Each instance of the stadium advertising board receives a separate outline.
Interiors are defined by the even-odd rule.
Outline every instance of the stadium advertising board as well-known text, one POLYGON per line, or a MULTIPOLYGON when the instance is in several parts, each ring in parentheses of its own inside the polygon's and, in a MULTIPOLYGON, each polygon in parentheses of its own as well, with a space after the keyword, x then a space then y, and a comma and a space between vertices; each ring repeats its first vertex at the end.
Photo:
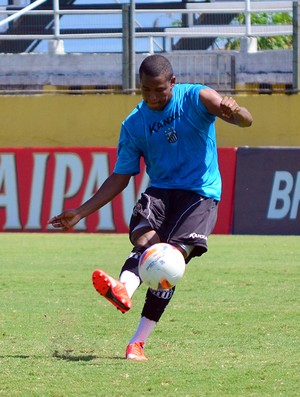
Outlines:
MULTIPOLYGON (((23 148, 1 149, 0 154, 0 231, 31 232, 45 232, 54 231, 52 227, 47 225, 48 218, 59 213, 65 208, 73 208, 79 205, 93 194, 113 170, 116 159, 116 148, 85 147, 87 148, 23 148)), ((123 233, 128 231, 128 225, 133 206, 140 193, 148 186, 148 177, 145 172, 144 164, 141 164, 141 173, 132 179, 125 191, 96 213, 78 223, 73 231, 84 232, 110 232, 123 233)), ((215 233, 229 233, 231 229, 231 223, 235 166, 235 149, 220 149, 219 153, 221 170, 224 174, 223 179, 224 190, 222 203, 220 207, 218 224, 216 226, 215 233)))
POLYGON ((219 148, 218 153, 219 162, 219 166, 222 178, 222 194, 221 201, 219 205, 218 214, 218 218, 217 223, 214 230, 214 234, 231 234, 232 230, 233 209, 234 201, 235 178, 236 170, 236 152, 237 148, 219 148))
POLYGON ((234 234, 300 235, 300 212, 299 208, 300 200, 300 148, 267 147, 265 148, 239 148, 237 152, 237 169, 235 191, 235 199, 233 229, 234 234))

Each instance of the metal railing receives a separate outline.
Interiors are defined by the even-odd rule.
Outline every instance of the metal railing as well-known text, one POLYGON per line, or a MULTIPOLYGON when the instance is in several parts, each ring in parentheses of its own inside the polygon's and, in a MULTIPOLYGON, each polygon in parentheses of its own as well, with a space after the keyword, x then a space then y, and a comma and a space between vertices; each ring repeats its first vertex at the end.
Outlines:
MULTIPOLYGON (((112 8, 104 7, 78 8, 61 8, 59 0, 53 0, 52 9, 42 7, 46 0, 38 0, 21 9, 0 7, 0 18, 7 17, 0 20, 0 45, 2 40, 49 41, 48 51, 64 52, 64 41, 71 39, 81 40, 92 39, 122 39, 123 73, 123 89, 135 90, 134 66, 135 40, 147 38, 149 45, 146 52, 152 53, 156 50, 172 52, 174 48, 172 44, 173 39, 204 38, 246 38, 286 35, 294 35, 294 42, 298 46, 294 48, 293 67, 293 88, 298 90, 299 72, 299 62, 298 33, 299 27, 295 28, 296 24, 285 25, 255 25, 251 24, 251 13, 274 13, 281 12, 294 14, 297 1, 287 0, 251 2, 250 0, 238 1, 204 3, 178 3, 178 7, 168 7, 168 2, 161 6, 147 8, 147 4, 137 4, 133 1, 128 4, 115 4, 112 8), (80 15, 122 15, 122 28, 109 31, 100 28, 93 32, 88 31, 74 32, 62 33, 66 30, 61 28, 61 18, 65 16, 78 16, 80 15), (49 16, 51 21, 48 25, 47 33, 33 34, 7 34, 9 25, 25 15, 36 16, 49 16), (168 26, 161 28, 143 28, 138 20, 140 14, 154 14, 163 12, 187 16, 189 23, 185 26, 168 26), (245 14, 245 24, 216 25, 193 25, 192 16, 200 16, 206 14, 245 14), (158 42, 158 38, 163 38, 163 45, 158 42)), ((233 82, 236 76, 232 76, 233 82)))
MULTIPOLYGON (((135 38, 149 38, 149 53, 153 47, 153 39, 159 37, 170 39, 178 37, 221 37, 225 38, 240 37, 291 35, 293 34, 293 25, 251 25, 251 13, 258 13, 293 12, 293 1, 290 0, 253 2, 249 0, 244 1, 215 3, 189 3, 185 4, 185 8, 176 8, 168 9, 166 2, 164 12, 168 12, 191 15, 196 14, 230 14, 234 13, 238 14, 243 13, 246 21, 245 25, 208 25, 184 27, 167 27, 159 31, 152 30, 134 32, 135 38)), ((59 0, 53 0, 53 9, 34 10, 39 6, 47 0, 38 0, 20 10, 0 9, 0 15, 10 15, 0 21, 0 28, 24 15, 53 15, 53 33, 49 34, 23 34, 25 35, 6 34, 3 31, 0 35, 0 40, 51 40, 80 39, 113 38, 123 38, 123 31, 118 32, 74 33, 62 34, 60 26, 60 17, 70 15, 96 15, 103 14, 107 15, 114 14, 124 14, 125 5, 112 9, 100 9, 96 8, 86 9, 60 9, 59 0)), ((160 7, 156 9, 136 8, 134 11, 135 23, 136 25, 139 13, 157 13, 163 11, 160 7)))

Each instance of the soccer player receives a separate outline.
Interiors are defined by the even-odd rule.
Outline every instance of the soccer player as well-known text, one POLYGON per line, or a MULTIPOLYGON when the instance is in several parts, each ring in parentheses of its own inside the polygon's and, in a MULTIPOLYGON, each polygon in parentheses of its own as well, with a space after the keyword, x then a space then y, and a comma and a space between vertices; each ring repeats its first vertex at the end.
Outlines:
MULTIPOLYGON (((239 106, 234 98, 221 95, 209 87, 199 84, 177 84, 170 62, 163 55, 150 55, 140 64, 139 74, 143 99, 122 123, 118 147, 118 158, 113 172, 91 198, 77 208, 65 211, 49 220, 53 227, 66 231, 83 218, 100 209, 126 188, 131 177, 140 172, 140 158, 144 159, 150 180, 149 186, 136 203, 131 217, 129 234, 133 247, 132 251, 124 263, 118 280, 98 269, 93 272, 92 279, 96 290, 123 313, 131 309, 132 305, 131 298, 141 283, 138 271, 139 256, 147 247, 159 242, 167 242, 175 246, 183 255, 187 264, 192 257, 200 256, 207 251, 207 239, 212 232, 216 222, 218 205, 221 195, 221 180, 218 164, 215 125, 216 117, 239 127, 249 127, 252 123, 252 116, 246 108, 239 106)), ((126 349, 126 358, 140 361, 147 360, 144 351, 144 344, 160 319, 174 292, 175 288, 165 291, 147 290, 146 297, 139 324, 126 349)))

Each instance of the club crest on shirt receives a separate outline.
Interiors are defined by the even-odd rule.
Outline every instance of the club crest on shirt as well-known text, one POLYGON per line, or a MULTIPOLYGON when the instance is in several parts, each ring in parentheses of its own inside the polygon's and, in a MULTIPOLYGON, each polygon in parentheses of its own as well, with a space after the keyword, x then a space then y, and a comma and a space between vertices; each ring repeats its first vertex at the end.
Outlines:
POLYGON ((165 131, 165 135, 169 143, 175 143, 177 140, 178 139, 176 130, 171 128, 167 128, 169 129, 165 131))

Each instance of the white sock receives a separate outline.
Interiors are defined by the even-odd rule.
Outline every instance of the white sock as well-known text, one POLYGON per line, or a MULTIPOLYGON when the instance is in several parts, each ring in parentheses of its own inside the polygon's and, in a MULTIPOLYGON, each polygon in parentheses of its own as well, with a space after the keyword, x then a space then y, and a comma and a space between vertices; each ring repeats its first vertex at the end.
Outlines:
POLYGON ((140 285, 140 281, 139 277, 132 272, 126 270, 120 274, 120 281, 125 284, 125 287, 127 291, 129 297, 131 298, 136 290, 139 286, 140 285))
POLYGON ((155 327, 157 323, 158 322, 149 319, 145 317, 141 317, 138 327, 134 335, 131 339, 129 343, 130 344, 137 342, 143 342, 145 343, 147 339, 155 327))

